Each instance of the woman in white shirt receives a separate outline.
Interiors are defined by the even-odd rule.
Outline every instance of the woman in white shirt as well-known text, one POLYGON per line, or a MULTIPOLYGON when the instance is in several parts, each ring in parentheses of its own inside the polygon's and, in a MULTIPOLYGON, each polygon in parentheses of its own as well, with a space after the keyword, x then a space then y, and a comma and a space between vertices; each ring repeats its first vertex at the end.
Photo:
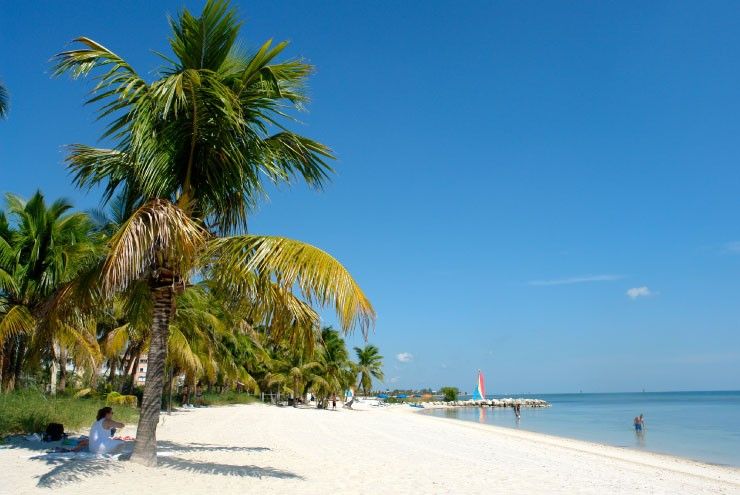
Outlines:
POLYGON ((112 439, 113 429, 123 428, 125 425, 112 419, 113 411, 111 407, 104 407, 98 411, 96 420, 91 427, 89 439, 89 452, 97 454, 108 454, 112 453, 125 443, 121 440, 112 439))

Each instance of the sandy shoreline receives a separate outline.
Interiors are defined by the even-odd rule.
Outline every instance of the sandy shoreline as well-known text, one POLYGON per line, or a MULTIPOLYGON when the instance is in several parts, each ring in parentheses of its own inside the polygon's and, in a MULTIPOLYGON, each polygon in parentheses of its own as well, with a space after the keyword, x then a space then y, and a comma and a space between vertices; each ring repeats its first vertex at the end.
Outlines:
MULTIPOLYGON (((601 493, 709 493, 740 494, 740 469, 716 466, 674 457, 493 426, 417 414, 410 408, 388 408, 370 411, 324 411, 251 405, 180 411, 164 417, 158 433, 163 453, 160 469, 149 469, 127 462, 44 459, 28 459, 37 452, 21 448, 0 448, 0 493, 27 494, 48 493, 51 487, 58 493, 202 493, 218 490, 219 495, 234 493, 324 493, 340 491, 351 493, 601 493)), ((133 434, 133 426, 122 433, 133 434)))

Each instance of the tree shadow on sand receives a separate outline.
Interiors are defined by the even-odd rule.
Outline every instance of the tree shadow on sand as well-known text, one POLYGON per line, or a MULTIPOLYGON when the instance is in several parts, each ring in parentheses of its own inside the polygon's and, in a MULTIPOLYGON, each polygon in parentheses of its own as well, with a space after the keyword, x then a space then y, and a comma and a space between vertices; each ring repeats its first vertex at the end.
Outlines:
MULTIPOLYGON (((271 450, 264 447, 249 447, 227 446, 197 443, 186 444, 164 441, 159 441, 158 446, 158 469, 170 469, 202 474, 259 478, 268 477, 288 479, 304 479, 300 475, 276 468, 253 465, 235 465, 181 458, 174 454, 182 454, 208 452, 261 452, 271 450)), ((53 467, 50 471, 40 476, 37 487, 52 488, 83 481, 87 478, 104 475, 108 476, 123 469, 122 461, 130 458, 130 448, 128 452, 121 454, 118 458, 82 456, 73 454, 43 454, 31 457, 31 460, 42 461, 53 467)))
POLYGON ((272 450, 266 447, 252 447, 230 446, 225 446, 201 443, 194 443, 184 444, 168 441, 157 441, 157 450, 159 454, 168 453, 186 453, 209 452, 259 452, 272 450))
POLYGON ((51 488, 82 481, 87 478, 103 475, 109 475, 122 469, 120 463, 110 459, 87 459, 65 458, 44 458, 44 456, 37 456, 30 458, 36 460, 44 460, 47 465, 54 466, 50 471, 40 476, 37 485, 38 487, 51 488))
POLYGON ((175 457, 162 457, 158 459, 159 466, 193 473, 221 475, 243 477, 254 477, 259 478, 268 477, 288 479, 304 479, 303 477, 292 472, 270 467, 263 467, 252 465, 235 465, 184 459, 175 457))

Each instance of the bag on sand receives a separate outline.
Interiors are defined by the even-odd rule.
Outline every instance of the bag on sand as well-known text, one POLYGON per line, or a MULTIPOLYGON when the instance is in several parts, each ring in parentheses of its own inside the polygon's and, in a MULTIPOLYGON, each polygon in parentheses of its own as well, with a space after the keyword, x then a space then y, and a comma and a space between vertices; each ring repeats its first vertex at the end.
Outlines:
POLYGON ((44 442, 58 441, 65 437, 63 425, 58 423, 49 423, 47 426, 44 437, 44 442))

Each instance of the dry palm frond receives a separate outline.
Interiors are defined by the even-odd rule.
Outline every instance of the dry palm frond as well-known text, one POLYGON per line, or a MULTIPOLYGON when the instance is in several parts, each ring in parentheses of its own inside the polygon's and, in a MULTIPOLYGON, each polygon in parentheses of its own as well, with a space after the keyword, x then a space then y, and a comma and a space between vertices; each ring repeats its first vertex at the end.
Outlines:
POLYGON ((110 240, 110 251, 103 268, 102 279, 105 292, 110 293, 124 289, 130 284, 148 274, 157 277, 157 273, 151 272, 161 266, 180 274, 187 273, 193 266, 194 262, 205 243, 208 234, 179 208, 166 200, 156 199, 146 203, 137 210, 133 214, 110 240))

